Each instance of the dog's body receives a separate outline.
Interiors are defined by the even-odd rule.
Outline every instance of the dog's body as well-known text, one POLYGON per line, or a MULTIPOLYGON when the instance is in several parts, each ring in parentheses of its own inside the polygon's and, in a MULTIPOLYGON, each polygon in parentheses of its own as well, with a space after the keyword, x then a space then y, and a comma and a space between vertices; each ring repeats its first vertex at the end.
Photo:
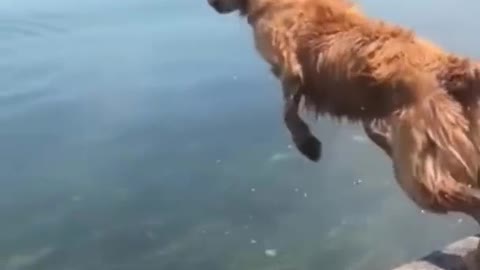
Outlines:
POLYGON ((419 38, 412 32, 384 22, 367 18, 352 4, 344 0, 209 0, 210 4, 221 14, 237 10, 246 17, 253 30, 256 48, 282 83, 284 98, 284 114, 285 122, 298 149, 311 160, 319 160, 321 151, 320 142, 313 136, 308 127, 299 116, 300 98, 304 99, 305 107, 319 115, 328 115, 338 118, 363 123, 367 135, 392 158, 395 176, 400 186, 419 207, 437 213, 460 211, 480 219, 480 198, 478 173, 480 162, 479 142, 480 138, 479 123, 480 66, 469 60, 446 52, 427 41, 419 38))

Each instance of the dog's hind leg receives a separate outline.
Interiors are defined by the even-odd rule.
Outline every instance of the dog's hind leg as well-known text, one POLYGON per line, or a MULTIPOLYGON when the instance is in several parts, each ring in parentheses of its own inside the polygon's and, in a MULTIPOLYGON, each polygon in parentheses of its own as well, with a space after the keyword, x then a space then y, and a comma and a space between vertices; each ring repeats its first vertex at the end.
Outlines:
POLYGON ((311 161, 317 161, 321 159, 322 146, 321 142, 314 136, 308 126, 299 115, 299 108, 302 95, 298 89, 298 84, 294 80, 282 79, 282 88, 284 99, 283 118, 284 122, 292 137, 293 142, 298 150, 311 161))
POLYGON ((376 120, 364 121, 363 124, 363 128, 368 138, 372 141, 380 148, 390 157, 392 152, 391 145, 391 127, 389 124, 387 119, 374 119, 376 120))

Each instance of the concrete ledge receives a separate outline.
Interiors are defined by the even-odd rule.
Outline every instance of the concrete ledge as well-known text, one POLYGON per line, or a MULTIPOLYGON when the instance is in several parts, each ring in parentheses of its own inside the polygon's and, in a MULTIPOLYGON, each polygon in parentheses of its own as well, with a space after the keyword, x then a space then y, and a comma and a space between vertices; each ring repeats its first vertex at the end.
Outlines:
POLYGON ((476 268, 473 257, 474 251, 475 253, 480 239, 480 234, 475 236, 471 236, 460 240, 449 245, 443 249, 432 253, 420 259, 394 269, 392 270, 476 270, 480 268, 476 268))

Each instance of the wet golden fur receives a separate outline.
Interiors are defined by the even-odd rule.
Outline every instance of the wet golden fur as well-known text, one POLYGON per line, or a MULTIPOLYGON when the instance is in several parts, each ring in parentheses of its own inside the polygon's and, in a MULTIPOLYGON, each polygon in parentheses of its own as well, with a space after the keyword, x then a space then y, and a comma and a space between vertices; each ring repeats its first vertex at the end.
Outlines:
MULTIPOLYGON (((328 115, 335 118, 364 123, 366 127, 375 121, 379 121, 388 126, 388 134, 382 135, 386 142, 382 147, 391 157, 397 181, 404 191, 419 207, 437 213, 459 211, 473 214, 480 205, 480 197, 477 192, 479 163, 478 132, 478 95, 479 67, 469 60, 444 51, 426 40, 417 37, 413 32, 385 22, 369 18, 349 2, 342 0, 209 0, 217 10, 230 12, 236 9, 247 19, 253 30, 256 48, 266 62, 270 64, 274 73, 282 83, 285 99, 285 110, 293 116, 298 109, 299 97, 303 98, 306 109, 320 115, 328 115)), ((286 123, 293 136, 297 146, 312 136, 307 127, 301 126, 298 118, 286 118, 286 123)))

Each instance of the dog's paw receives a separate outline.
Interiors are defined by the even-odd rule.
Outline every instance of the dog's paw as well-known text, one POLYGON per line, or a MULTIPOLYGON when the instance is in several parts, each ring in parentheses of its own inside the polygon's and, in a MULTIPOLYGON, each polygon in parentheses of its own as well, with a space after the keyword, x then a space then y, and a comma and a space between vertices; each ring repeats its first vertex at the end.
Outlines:
POLYGON ((320 160, 322 152, 322 144, 316 137, 312 136, 311 136, 304 140, 303 140, 297 144, 297 147, 300 152, 310 160, 316 162, 320 160))

